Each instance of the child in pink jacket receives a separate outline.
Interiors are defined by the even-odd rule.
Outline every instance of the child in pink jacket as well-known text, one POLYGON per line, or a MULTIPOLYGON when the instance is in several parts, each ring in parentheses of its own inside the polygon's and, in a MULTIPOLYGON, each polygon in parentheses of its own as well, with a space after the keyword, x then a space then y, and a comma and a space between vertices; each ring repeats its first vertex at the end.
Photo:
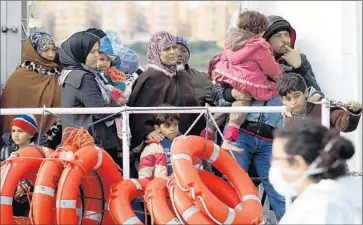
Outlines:
MULTIPOLYGON (((215 72, 215 81, 221 83, 225 83, 229 84, 243 94, 243 101, 235 101, 231 106, 249 106, 251 102, 252 98, 261 101, 266 101, 278 95, 277 86, 276 81, 283 75, 283 71, 279 64, 275 61, 272 48, 268 42, 262 38, 263 33, 267 30, 268 24, 268 19, 262 14, 255 11, 247 11, 239 15, 238 28, 231 28, 228 33, 224 50, 220 62, 216 65, 215 72)), ((240 126, 242 125, 247 116, 247 113, 230 113, 228 124, 224 134, 226 141, 224 147, 232 141, 238 140, 240 126)))

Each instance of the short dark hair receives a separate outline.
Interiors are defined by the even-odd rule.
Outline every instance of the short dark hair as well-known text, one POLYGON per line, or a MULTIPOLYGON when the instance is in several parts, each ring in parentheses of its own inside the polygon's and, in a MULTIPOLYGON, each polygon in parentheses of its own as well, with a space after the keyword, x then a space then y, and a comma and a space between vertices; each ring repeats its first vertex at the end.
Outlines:
POLYGON ((244 12, 239 15, 238 24, 238 28, 251 32, 255 34, 259 34, 266 31, 268 27, 268 21, 266 16, 259 12, 255 11, 248 11, 244 12))
MULTIPOLYGON (((154 116, 154 125, 160 126, 162 124, 171 125, 174 121, 178 121, 178 123, 180 119, 180 115, 176 113, 159 113, 154 116)), ((173 107, 173 105, 164 103, 165 104, 158 105, 158 107, 173 107)))
POLYGON ((300 91, 304 93, 307 90, 307 86, 305 81, 303 77, 300 75, 296 73, 286 73, 285 75, 278 80, 277 84, 278 92, 281 97, 285 96, 290 93, 296 91, 300 91))
MULTIPOLYGON (((307 117, 303 120, 293 120, 286 123, 284 127, 280 127, 274 131, 274 138, 282 138, 286 139, 286 143, 285 147, 286 153, 290 156, 301 155, 309 166, 319 155, 322 160, 318 166, 320 168, 326 169, 326 172, 311 176, 314 180, 319 181, 323 179, 334 179, 347 174, 348 170, 347 167, 346 160, 351 158, 355 152, 352 142, 345 138, 341 137, 339 131, 335 129, 328 129, 321 124, 321 121, 316 119, 307 117), (325 153, 323 151, 327 144, 336 138, 329 152, 325 153)), ((293 158, 288 162, 293 165, 293 158)))

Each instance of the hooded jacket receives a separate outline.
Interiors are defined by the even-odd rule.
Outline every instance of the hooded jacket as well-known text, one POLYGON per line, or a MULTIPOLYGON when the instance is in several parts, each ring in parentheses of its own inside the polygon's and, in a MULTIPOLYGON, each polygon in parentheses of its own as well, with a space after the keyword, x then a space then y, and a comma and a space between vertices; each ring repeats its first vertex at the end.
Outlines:
POLYGON ((247 92, 251 94, 254 99, 261 101, 266 101, 278 95, 276 82, 283 74, 281 67, 275 60, 272 54, 273 52, 269 43, 257 35, 239 28, 230 28, 225 46, 220 62, 216 65, 215 74, 215 79, 217 82, 230 84, 235 88, 241 92, 247 92))
MULTIPOLYGON (((313 86, 316 90, 321 91, 321 89, 317 83, 311 66, 306 56, 306 55, 300 53, 301 59, 301 66, 296 69, 292 68, 286 61, 281 58, 282 54, 275 54, 274 55, 277 62, 283 65, 285 74, 287 72, 294 72, 300 74, 304 79, 308 87, 313 86)), ((283 18, 275 15, 267 16, 269 22, 269 26, 265 33, 264 32, 263 38, 267 41, 275 34, 279 32, 284 30, 289 32, 291 41, 290 42, 290 47, 294 49, 296 40, 296 33, 295 29, 291 26, 289 22, 283 18)))
POLYGON ((319 183, 310 185, 293 203, 279 222, 279 224, 362 224, 362 182, 361 177, 351 177, 345 176, 335 180, 327 179, 320 181, 319 183))

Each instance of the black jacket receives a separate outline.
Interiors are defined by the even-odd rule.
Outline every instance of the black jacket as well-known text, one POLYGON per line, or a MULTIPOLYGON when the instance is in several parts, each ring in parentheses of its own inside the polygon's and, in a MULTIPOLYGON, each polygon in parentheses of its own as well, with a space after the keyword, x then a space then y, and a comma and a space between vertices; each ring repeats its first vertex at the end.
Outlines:
POLYGON ((11 133, 4 133, 2 137, 2 144, 0 152, 0 162, 6 160, 11 154, 13 152, 17 151, 18 148, 16 144, 12 141, 11 137, 11 133))

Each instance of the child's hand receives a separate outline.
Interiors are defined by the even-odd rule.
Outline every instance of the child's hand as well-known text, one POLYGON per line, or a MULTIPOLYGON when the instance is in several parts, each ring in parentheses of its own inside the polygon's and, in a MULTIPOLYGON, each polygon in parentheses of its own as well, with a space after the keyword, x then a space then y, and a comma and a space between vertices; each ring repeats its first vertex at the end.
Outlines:
POLYGON ((236 152, 241 152, 244 150, 242 149, 241 149, 231 144, 231 142, 227 140, 225 140, 222 145, 221 147, 226 150, 230 150, 236 152))

